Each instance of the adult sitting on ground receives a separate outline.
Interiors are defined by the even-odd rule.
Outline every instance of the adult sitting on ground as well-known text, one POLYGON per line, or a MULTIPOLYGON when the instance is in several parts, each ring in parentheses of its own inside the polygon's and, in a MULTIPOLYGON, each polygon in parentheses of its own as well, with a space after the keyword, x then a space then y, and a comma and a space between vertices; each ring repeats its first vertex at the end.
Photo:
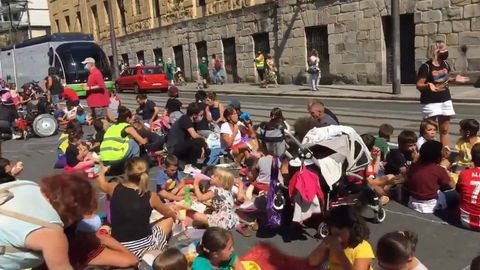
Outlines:
POLYGON ((30 181, 17 181, 0 185, 1 192, 8 192, 13 195, 8 199, 1 202, 0 221, 0 247, 5 248, 5 254, 0 254, 0 264, 3 269, 24 269, 38 266, 44 262, 50 270, 68 270, 73 269, 69 262, 68 251, 68 242, 63 229, 82 219, 84 215, 96 210, 96 198, 94 190, 87 180, 75 174, 63 174, 44 178, 38 184, 30 181))
POLYGON ((327 108, 325 107, 324 103, 318 100, 313 100, 309 102, 308 107, 308 111, 310 114, 312 118, 316 120, 322 124, 322 126, 337 125, 339 124, 339 121, 335 114, 327 108))
POLYGON ((138 94, 136 98, 136 102, 137 102, 139 106, 136 110, 136 114, 137 118, 145 123, 152 123, 157 117, 160 111, 159 109, 153 101, 148 99, 146 94, 138 94))
POLYGON ((236 109, 232 107, 227 107, 224 111, 223 115, 226 122, 222 124, 220 129, 221 139, 222 148, 230 152, 233 156, 236 162, 242 162, 249 157, 250 151, 258 147, 258 143, 256 143, 256 134, 252 126, 249 121, 239 121, 239 116, 236 109))
POLYGON ((201 108, 199 103, 191 103, 188 107, 185 115, 183 115, 175 122, 167 135, 167 139, 166 144, 168 152, 176 156, 187 164, 194 165, 198 162, 196 161, 201 158, 205 152, 206 146, 205 139, 199 134, 198 134, 194 128, 194 122, 200 121, 204 116, 204 112, 201 108))
POLYGON ((132 119, 132 114, 130 110, 123 106, 118 106, 118 118, 116 123, 108 128, 105 133, 104 138, 100 146, 100 159, 105 163, 111 164, 120 161, 124 161, 133 157, 138 157, 140 154, 140 149, 139 145, 145 145, 148 141, 142 137, 130 123, 132 119))

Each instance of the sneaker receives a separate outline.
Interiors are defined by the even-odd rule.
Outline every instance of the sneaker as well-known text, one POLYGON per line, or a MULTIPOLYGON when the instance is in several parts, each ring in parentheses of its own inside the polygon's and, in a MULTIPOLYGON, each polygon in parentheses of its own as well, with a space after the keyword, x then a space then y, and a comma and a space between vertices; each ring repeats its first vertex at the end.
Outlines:
POLYGON ((23 136, 22 135, 12 134, 12 140, 17 140, 22 138, 23 136))
POLYGON ((201 173, 202 172, 198 169, 194 167, 190 164, 186 164, 184 168, 184 173, 187 174, 201 173))

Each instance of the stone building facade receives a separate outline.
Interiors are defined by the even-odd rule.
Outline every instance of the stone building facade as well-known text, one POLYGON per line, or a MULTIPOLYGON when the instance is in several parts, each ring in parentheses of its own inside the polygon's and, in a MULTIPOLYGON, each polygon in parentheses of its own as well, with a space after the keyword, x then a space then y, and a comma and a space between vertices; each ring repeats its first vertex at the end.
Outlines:
MULTIPOLYGON (((112 0, 114 7, 114 19, 119 57, 133 65, 139 60, 147 62, 171 58, 184 69, 187 79, 195 76, 199 57, 217 54, 224 60, 226 76, 229 81, 256 81, 256 73, 253 60, 256 51, 261 50, 272 56, 279 69, 280 83, 306 83, 307 60, 311 49, 318 49, 320 56, 324 83, 341 81, 356 84, 383 84, 389 81, 388 71, 391 67, 391 0, 181 0, 112 0)), ((480 72, 480 0, 400 0, 401 21, 402 83, 414 83, 415 71, 426 58, 428 45, 438 40, 445 40, 449 46, 450 64, 458 71, 465 71, 468 62, 468 73, 480 72), (461 55, 460 48, 463 44, 468 46, 467 55, 461 55)), ((80 0, 76 6, 68 0, 50 0, 49 5, 53 31, 80 31, 92 33, 107 54, 111 56, 106 1, 92 0, 80 0)))

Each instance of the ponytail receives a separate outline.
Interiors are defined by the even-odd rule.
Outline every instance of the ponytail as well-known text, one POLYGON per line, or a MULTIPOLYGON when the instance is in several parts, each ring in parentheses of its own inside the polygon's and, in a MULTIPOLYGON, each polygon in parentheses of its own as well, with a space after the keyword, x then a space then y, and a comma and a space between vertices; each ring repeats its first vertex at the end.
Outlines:
POLYGON ((147 172, 143 172, 142 174, 141 172, 140 179, 138 184, 139 190, 139 195, 145 195, 148 191, 149 176, 147 172))
POLYGON ((143 159, 138 157, 136 157, 127 161, 125 171, 126 176, 128 181, 138 186, 138 193, 142 196, 148 193, 148 185, 149 179, 148 170, 148 166, 147 162, 143 159))

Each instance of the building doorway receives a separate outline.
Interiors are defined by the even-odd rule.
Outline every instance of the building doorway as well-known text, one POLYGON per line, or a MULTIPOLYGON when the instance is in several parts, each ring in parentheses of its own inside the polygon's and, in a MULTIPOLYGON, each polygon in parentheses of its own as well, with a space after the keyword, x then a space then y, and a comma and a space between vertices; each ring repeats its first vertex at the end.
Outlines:
POLYGON ((130 65, 129 60, 128 54, 126 53, 122 54, 121 56, 124 64, 129 65, 130 65))
POLYGON ((207 48, 207 44, 206 41, 200 41, 195 43, 197 53, 197 57, 199 64, 201 61, 202 57, 204 57, 208 60, 207 48))
POLYGON ((154 61, 156 65, 158 65, 160 61, 160 60, 164 61, 163 56, 163 52, 161 48, 155 48, 154 50, 153 48, 154 59, 155 57, 154 61))
POLYGON ((320 67, 322 74, 322 78, 320 83, 325 83, 324 80, 328 77, 324 76, 330 74, 330 66, 328 44, 328 31, 326 25, 321 26, 305 27, 306 40, 307 54, 307 59, 309 58, 313 49, 317 50, 320 61, 319 67, 320 67))
MULTIPOLYGON (((400 45, 401 61, 400 65, 401 75, 401 84, 416 84, 415 57, 415 45, 414 41, 415 37, 415 32, 414 15, 410 13, 411 14, 404 14, 400 15, 400 45)), ((387 83, 392 83, 393 56, 392 23, 392 16, 383 16, 382 21, 386 51, 386 65, 387 83)))
POLYGON ((263 33, 261 33, 253 34, 254 46, 255 54, 260 51, 266 56, 266 55, 270 55, 270 54, 269 33, 267 32, 263 33))
POLYGON ((183 49, 182 45, 178 45, 173 47, 174 55, 174 59, 175 63, 174 64, 175 66, 180 68, 185 76, 184 61, 183 49))
POLYGON ((238 83, 239 79, 237 67, 236 51, 235 44, 235 38, 229 38, 227 39, 222 39, 224 56, 224 62, 226 78, 226 81, 231 82, 238 83))
POLYGON ((140 64, 141 61, 144 65, 145 63, 144 51, 142 50, 143 51, 139 51, 136 53, 137 57, 137 64, 140 64))

